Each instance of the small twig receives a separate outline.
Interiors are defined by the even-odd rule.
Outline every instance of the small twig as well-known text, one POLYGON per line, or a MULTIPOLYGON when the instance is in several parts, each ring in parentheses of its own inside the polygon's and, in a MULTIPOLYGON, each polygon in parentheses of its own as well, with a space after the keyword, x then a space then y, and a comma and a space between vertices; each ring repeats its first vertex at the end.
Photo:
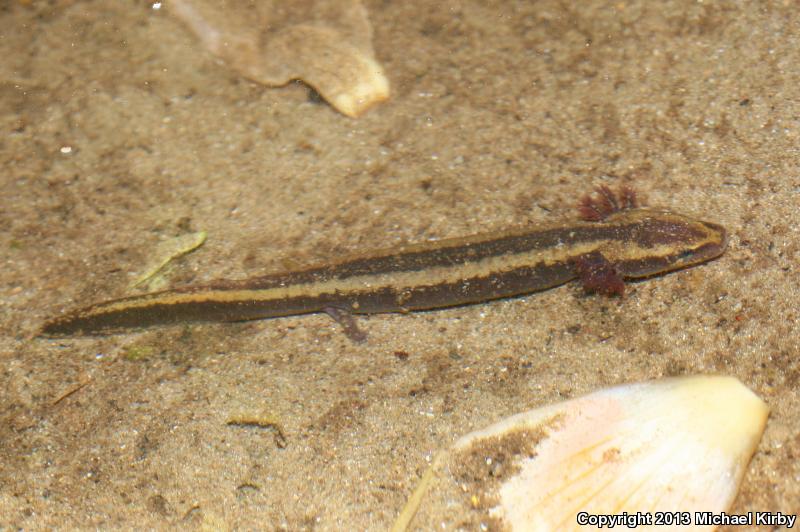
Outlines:
POLYGON ((274 433, 275 443, 278 448, 283 449, 287 446, 287 441, 282 429, 276 422, 268 420, 261 420, 254 418, 237 418, 227 421, 226 425, 247 428, 258 428, 272 430, 274 433))
POLYGON ((89 377, 84 380, 60 396, 51 403, 51 406, 54 406, 89 385, 92 381, 91 377, 89 377))

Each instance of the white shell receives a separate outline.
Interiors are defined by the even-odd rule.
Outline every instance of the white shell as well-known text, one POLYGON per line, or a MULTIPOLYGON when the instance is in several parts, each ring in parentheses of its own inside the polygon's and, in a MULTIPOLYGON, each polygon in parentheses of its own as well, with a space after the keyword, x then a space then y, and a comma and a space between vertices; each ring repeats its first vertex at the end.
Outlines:
MULTIPOLYGON (((439 458, 440 469, 430 487, 439 492, 448 510, 442 514, 434 509, 425 510, 432 525, 446 524, 455 514, 453 497, 463 493, 457 527, 466 523, 521 531, 587 529, 577 525, 578 512, 603 515, 642 512, 653 517, 656 512, 686 512, 693 521, 695 512, 722 512, 730 508, 748 463, 759 442, 768 414, 768 406, 735 378, 718 376, 698 376, 639 383, 601 390, 579 398, 519 414, 459 439, 445 458, 439 458), (442 483, 455 483, 458 489, 443 490, 442 483), (481 475, 480 464, 488 465, 481 475)), ((670 527, 653 525, 653 529, 664 530, 670 527)), ((710 526, 693 529, 714 529, 710 526)))

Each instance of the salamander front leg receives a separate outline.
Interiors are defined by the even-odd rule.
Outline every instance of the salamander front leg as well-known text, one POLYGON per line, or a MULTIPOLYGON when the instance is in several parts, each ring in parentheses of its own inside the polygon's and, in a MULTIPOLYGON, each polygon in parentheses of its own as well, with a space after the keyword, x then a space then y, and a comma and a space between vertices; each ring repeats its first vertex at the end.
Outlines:
POLYGON ((616 295, 623 296, 625 289, 624 280, 612 263, 605 258, 598 250, 582 255, 573 260, 574 266, 579 279, 586 292, 591 293, 599 293, 608 296, 616 295))
POLYGON ((361 343, 365 342, 367 338, 367 334, 359 328, 355 318, 350 312, 336 307, 326 307, 322 310, 336 321, 342 328, 344 333, 349 339, 355 343, 361 343))

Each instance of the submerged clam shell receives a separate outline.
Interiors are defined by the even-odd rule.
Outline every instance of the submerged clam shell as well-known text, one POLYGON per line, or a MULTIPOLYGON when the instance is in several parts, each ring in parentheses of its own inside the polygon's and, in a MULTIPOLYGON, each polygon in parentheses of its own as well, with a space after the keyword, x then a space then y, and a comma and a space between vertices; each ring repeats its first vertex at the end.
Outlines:
POLYGON ((766 422, 768 407, 736 378, 719 376, 697 376, 631 384, 602 390, 575 399, 518 414, 459 439, 450 450, 439 455, 399 519, 396 528, 404 529, 418 508, 419 512, 410 527, 531 530, 579 530, 578 513, 603 514, 681 512, 720 512, 730 509, 747 465, 758 444, 766 422))

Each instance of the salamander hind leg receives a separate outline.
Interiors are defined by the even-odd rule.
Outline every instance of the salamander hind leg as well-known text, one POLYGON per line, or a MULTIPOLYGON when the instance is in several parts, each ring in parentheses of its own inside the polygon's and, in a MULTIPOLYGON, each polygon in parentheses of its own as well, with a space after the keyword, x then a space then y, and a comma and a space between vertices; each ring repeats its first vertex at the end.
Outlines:
POLYGON ((328 306, 323 309, 323 311, 336 321, 342 328, 345 335, 354 343, 364 343, 367 339, 367 334, 359 328, 355 318, 350 312, 337 307, 328 306))

